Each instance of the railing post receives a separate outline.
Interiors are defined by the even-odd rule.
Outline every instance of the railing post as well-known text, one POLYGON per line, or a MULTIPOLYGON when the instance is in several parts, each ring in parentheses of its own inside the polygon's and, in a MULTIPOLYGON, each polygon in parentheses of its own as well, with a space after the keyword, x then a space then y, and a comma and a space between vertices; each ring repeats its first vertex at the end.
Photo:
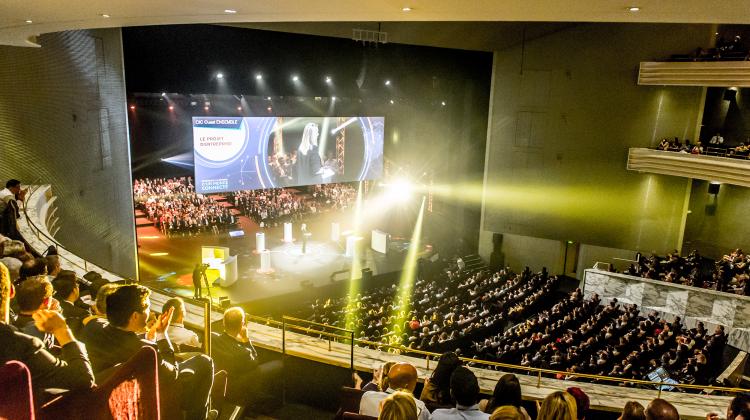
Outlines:
POLYGON ((328 351, 331 352, 331 339, 329 335, 327 339, 328 345, 328 351))
POLYGON ((283 365, 282 378, 282 404, 286 403, 285 395, 286 393, 286 352, 286 344, 285 340, 286 332, 286 321, 284 317, 282 317, 282 361, 283 365))
POLYGON ((657 398, 661 398, 662 388, 662 383, 664 382, 660 382, 658 386, 658 393, 657 398))
POLYGON ((430 359, 429 355, 430 354, 426 355, 426 369, 429 370, 430 368, 430 359))
POLYGON ((351 341, 350 352, 351 350, 350 358, 350 362, 351 370, 354 371, 354 332, 352 329, 351 334, 351 341))
POLYGON ((537 388, 540 388, 541 384, 542 373, 541 370, 538 370, 538 377, 537 384, 537 388))
POLYGON ((212 356, 211 337, 211 307, 209 301, 205 299, 202 299, 204 315, 204 350, 206 354, 210 357, 212 356))

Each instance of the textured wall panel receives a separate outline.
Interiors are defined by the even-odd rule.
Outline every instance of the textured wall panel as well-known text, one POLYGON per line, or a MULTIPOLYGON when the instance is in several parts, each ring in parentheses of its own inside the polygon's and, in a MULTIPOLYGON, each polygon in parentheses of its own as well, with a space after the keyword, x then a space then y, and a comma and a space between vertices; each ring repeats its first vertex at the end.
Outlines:
POLYGON ((120 29, 72 31, 43 35, 38 39, 43 48, 0 47, 0 178, 16 177, 27 183, 50 183, 56 196, 60 229, 55 238, 77 254, 121 275, 131 277, 135 275, 134 236, 127 135, 125 94, 120 29))

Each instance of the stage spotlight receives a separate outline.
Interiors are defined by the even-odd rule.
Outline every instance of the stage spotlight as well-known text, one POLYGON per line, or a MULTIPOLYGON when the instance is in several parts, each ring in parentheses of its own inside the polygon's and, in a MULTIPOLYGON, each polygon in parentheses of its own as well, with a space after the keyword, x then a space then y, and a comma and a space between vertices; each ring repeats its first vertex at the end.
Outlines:
POLYGON ((167 108, 171 111, 175 110, 174 109, 174 106, 172 105, 171 105, 167 108))
POLYGON ((399 179, 392 183, 383 185, 387 188, 389 197, 395 201, 403 203, 409 200, 412 195, 414 188, 411 182, 405 179, 399 179))
POLYGON ((207 111, 209 110, 209 106, 204 106, 204 110, 207 111))
POLYGON ((131 105, 130 108, 131 110, 135 110, 136 106, 135 108, 135 105, 131 105))
POLYGON ((216 74, 216 78, 219 79, 223 79, 224 77, 223 73, 220 72, 216 74))
POLYGON ((299 80, 299 76, 295 75, 292 76, 292 81, 294 82, 298 82, 299 80))
POLYGON ((162 92, 161 95, 162 97, 166 97, 167 93, 166 95, 166 92, 162 92))
POLYGON ((272 99, 270 96, 266 98, 268 101, 271 101, 272 99))
POLYGON ((259 81, 263 79, 262 73, 261 75, 260 73, 255 75, 255 79, 259 81))
POLYGON ((325 82, 328 84, 331 84, 332 82, 332 78, 330 76, 326 76, 325 78, 325 82))
POLYGON ((441 104, 442 106, 446 106, 446 101, 442 101, 441 104))
POLYGON ((196 106, 197 104, 197 102, 195 101, 191 101, 190 104, 192 106, 196 106))
POLYGON ((232 9, 225 9, 224 12, 228 14, 236 14, 237 12, 236 10, 232 9))
POLYGON ((386 80, 384 84, 387 86, 390 86, 391 85, 391 81, 390 80, 386 80))
POLYGON ((273 111, 272 110, 272 107, 268 107, 267 110, 269 112, 273 111))
POLYGON ((391 99, 389 102, 390 104, 394 104, 395 103, 394 100, 391 99))
POLYGON ((332 102, 335 102, 336 101, 336 97, 334 96, 331 97, 332 102))
POLYGON ((238 106, 237 109, 238 111, 242 111, 242 107, 240 106, 238 106))

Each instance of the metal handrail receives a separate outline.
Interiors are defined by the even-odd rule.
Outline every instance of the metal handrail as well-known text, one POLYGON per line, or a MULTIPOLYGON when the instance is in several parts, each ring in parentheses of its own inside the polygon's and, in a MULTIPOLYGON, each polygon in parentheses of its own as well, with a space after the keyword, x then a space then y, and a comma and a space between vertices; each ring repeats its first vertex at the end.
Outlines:
MULTIPOLYGON (((459 360, 470 363, 533 373, 537 374, 537 388, 541 386, 541 379, 543 374, 568 377, 583 378, 625 384, 634 384, 652 386, 657 386, 658 395, 661 395, 663 385, 679 388, 734 393, 743 393, 750 392, 750 389, 707 385, 699 385, 695 384, 658 382, 645 380, 620 378, 593 374, 578 373, 526 366, 462 357, 459 360)), ((295 329, 350 341, 350 346, 352 357, 351 365, 353 370, 354 343, 373 347, 394 349, 406 353, 411 353, 426 356, 427 368, 429 370, 429 363, 432 358, 438 359, 442 354, 422 350, 409 348, 402 345, 396 345, 386 344, 353 338, 353 331, 325 324, 318 323, 285 316, 284 318, 314 325, 346 331, 352 335, 337 335, 333 333, 296 326, 283 324, 285 328, 295 329)), ((282 347, 285 348, 286 335, 284 330, 282 334, 282 347)), ((329 352, 331 350, 329 339, 329 352)))

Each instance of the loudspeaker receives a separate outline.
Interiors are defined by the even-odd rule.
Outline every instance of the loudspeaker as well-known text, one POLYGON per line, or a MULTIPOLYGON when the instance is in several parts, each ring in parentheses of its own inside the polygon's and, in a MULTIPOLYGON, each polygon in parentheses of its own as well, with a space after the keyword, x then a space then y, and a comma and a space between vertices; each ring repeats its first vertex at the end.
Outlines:
POLYGON ((225 296, 220 296, 219 299, 219 304, 221 308, 226 310, 227 309, 231 307, 231 303, 229 297, 225 296))
POLYGON ((361 271, 362 276, 362 280, 363 282, 372 280, 372 270, 369 268, 363 268, 361 271))
POLYGON ((708 194, 715 195, 717 195, 719 192, 721 184, 717 183, 709 183, 708 188, 708 194))

